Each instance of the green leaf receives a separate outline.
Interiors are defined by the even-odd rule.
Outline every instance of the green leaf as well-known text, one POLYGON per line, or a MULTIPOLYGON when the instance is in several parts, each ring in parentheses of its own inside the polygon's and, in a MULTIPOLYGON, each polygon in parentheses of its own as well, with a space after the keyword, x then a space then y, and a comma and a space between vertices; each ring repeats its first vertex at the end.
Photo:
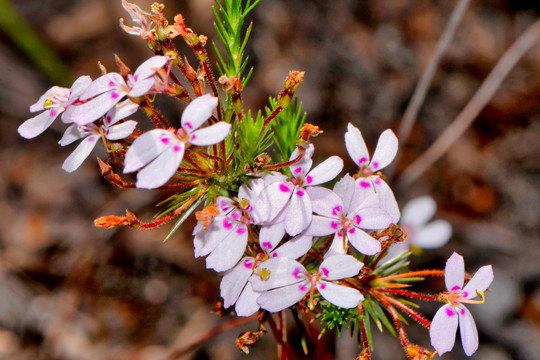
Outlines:
POLYGON ((194 211, 204 198, 204 196, 198 198, 192 205, 188 207, 177 221, 173 227, 167 235, 163 241, 166 242, 176 231, 193 211, 194 211))

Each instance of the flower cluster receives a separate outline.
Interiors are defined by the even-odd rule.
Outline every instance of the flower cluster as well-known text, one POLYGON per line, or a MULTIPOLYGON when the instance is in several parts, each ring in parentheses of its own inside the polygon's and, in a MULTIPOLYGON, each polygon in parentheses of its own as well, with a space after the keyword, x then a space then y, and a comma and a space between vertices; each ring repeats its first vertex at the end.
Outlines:
MULTIPOLYGON (((309 138, 322 132, 315 126, 305 123, 295 93, 303 79, 303 72, 292 71, 287 78, 282 92, 271 101, 265 112, 259 111, 256 116, 244 111, 241 95, 251 73, 243 74, 246 64, 243 52, 246 38, 238 43, 229 39, 241 39, 243 17, 255 6, 241 1, 218 3, 217 28, 227 48, 227 63, 221 56, 218 65, 223 92, 219 92, 205 51, 206 37, 187 28, 180 14, 171 26, 161 13, 164 6, 155 3, 150 13, 122 0, 136 26, 121 25, 124 30, 145 40, 154 54, 133 72, 117 57, 119 72, 105 72, 95 80, 83 75, 69 89, 53 86, 29 110, 41 113, 23 123, 18 130, 23 138, 33 138, 47 129, 59 115, 68 126, 59 143, 64 146, 81 141, 61 167, 68 172, 76 171, 101 139, 108 155, 107 161, 99 160, 100 171, 107 180, 120 188, 161 189, 174 190, 174 194, 159 204, 164 207, 152 222, 144 222, 127 210, 125 216, 107 216, 96 220, 96 225, 104 227, 123 225, 139 228, 151 228, 178 217, 168 239, 183 221, 203 203, 202 209, 194 213, 198 221, 192 233, 195 257, 206 257, 206 267, 220 273, 221 314, 233 311, 244 318, 259 312, 259 334, 264 332, 264 321, 273 322, 272 314, 291 308, 299 322, 298 312, 315 314, 325 330, 344 325, 358 326, 363 348, 360 359, 371 358, 370 320, 386 328, 399 338, 409 357, 417 359, 429 359, 435 354, 408 341, 398 309, 429 329, 432 345, 440 355, 451 350, 459 323, 465 352, 470 356, 478 346, 478 336, 474 320, 463 303, 480 303, 493 278, 491 266, 482 267, 466 286, 463 258, 455 253, 449 258, 445 270, 408 271, 409 247, 433 248, 446 244, 452 232, 449 224, 441 220, 425 225, 436 211, 435 201, 428 197, 416 199, 405 208, 400 220, 399 206, 382 170, 392 162, 398 150, 398 139, 389 128, 381 134, 372 157, 359 129, 349 122, 343 142, 357 169, 354 173, 341 175, 345 164, 339 156, 332 156, 314 166, 315 149, 309 138), (165 118, 153 104, 154 97, 161 94, 174 97, 187 105, 176 123, 165 118), (407 289, 415 281, 444 274, 448 291, 437 295, 423 295, 407 289), (431 323, 417 312, 411 299, 445 302, 431 323), (172 44, 171 39, 181 36, 199 61, 197 72, 172 44), (150 129, 128 118, 141 109, 155 127, 150 129), (136 182, 115 172, 118 167, 125 174, 136 173, 136 182), (272 144, 276 149, 273 159, 267 152, 272 144)), ((273 325, 274 334, 282 345, 283 337, 273 325)))

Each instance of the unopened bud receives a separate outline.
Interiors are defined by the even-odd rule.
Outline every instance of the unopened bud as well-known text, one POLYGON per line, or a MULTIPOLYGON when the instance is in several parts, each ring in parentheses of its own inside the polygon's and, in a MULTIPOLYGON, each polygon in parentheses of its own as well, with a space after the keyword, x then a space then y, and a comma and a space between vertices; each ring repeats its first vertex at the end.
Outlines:
POLYGON ((417 345, 411 344, 406 347, 406 351, 409 357, 413 360, 432 360, 435 355, 435 353, 433 353, 424 348, 417 345))

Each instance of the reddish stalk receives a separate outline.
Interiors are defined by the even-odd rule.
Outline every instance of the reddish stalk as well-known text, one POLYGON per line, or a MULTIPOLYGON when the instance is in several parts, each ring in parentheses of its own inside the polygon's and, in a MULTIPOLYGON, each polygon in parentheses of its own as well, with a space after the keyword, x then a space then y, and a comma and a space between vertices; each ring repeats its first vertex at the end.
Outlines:
POLYGON ((263 127, 267 126, 269 122, 273 120, 283 109, 283 107, 279 106, 268 116, 263 125, 263 127))
MULTIPOLYGON (((360 316, 359 323, 359 328, 361 333, 362 341, 362 349, 361 356, 363 356, 366 360, 371 359, 371 350, 367 333, 365 326, 364 318, 360 316)), ((363 307, 361 302, 358 306, 358 310, 359 314, 363 314, 363 307)))
MULTIPOLYGON (((198 196, 194 196, 184 204, 166 216, 154 222, 150 223, 140 223, 138 224, 139 228, 144 229, 146 229, 156 227, 165 223, 182 212, 197 200, 200 198, 198 196)), ((204 195, 204 191, 207 188, 205 188, 201 191, 204 195)))
POLYGON ((378 288, 377 291, 392 294, 410 297, 411 298, 415 298, 428 301, 434 301, 438 299, 438 296, 430 295, 425 295, 405 290, 395 289, 378 288))
POLYGON ((406 273, 402 273, 385 277, 379 278, 375 281, 380 282, 380 283, 402 278, 413 277, 435 276, 442 276, 446 273, 445 272, 444 270, 422 270, 418 271, 410 272, 406 273))
POLYGON ((430 328, 430 322, 414 311, 407 306, 392 298, 388 296, 380 294, 377 294, 377 297, 383 301, 382 299, 394 305, 411 316, 421 324, 428 329, 430 328))

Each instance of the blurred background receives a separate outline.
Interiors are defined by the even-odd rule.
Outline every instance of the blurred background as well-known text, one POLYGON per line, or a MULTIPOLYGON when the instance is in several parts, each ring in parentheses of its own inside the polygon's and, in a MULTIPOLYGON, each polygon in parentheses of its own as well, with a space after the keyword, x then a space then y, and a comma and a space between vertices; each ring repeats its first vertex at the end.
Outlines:
MULTIPOLYGON (((74 147, 61 148, 57 143, 65 127, 59 122, 35 140, 20 139, 16 128, 30 116, 28 109, 53 83, 69 87, 73 79, 84 74, 99 77, 98 60, 113 72, 115 52, 133 69, 151 55, 143 41, 123 32, 117 24, 121 16, 131 26, 131 21, 117 0, 0 0, 0 189, 0 359, 50 359, 67 360, 106 359, 161 360, 193 343, 210 329, 231 319, 210 312, 218 297, 219 276, 205 269, 204 259, 194 259, 191 232, 196 220, 192 219, 166 243, 161 242, 171 227, 167 225, 151 231, 94 228, 92 220, 102 215, 123 214, 126 208, 149 220, 156 210, 153 204, 167 194, 115 189, 100 177, 96 161, 88 160, 72 175, 61 171, 61 164, 74 147), (24 49, 38 46, 27 33, 27 25, 47 44, 34 59, 24 49), (10 3, 16 13, 7 12, 10 3)), ((413 260, 413 268, 441 268, 454 250, 465 256, 466 270, 473 272, 484 264, 494 264, 495 278, 484 306, 471 306, 480 334, 481 345, 474 360, 540 359, 540 42, 519 62, 474 123, 440 160, 410 186, 395 190, 400 205, 417 196, 431 194, 438 204, 437 217, 451 222, 454 231, 451 241, 441 249, 425 251, 413 260)), ((456 2, 443 0, 262 0, 252 15, 254 26, 248 52, 255 71, 244 96, 245 107, 255 110, 266 105, 268 96, 279 94, 289 70, 306 70, 306 77, 297 94, 308 114, 307 121, 320 126, 326 132, 314 140, 320 160, 335 153, 345 160, 347 170, 356 171, 344 147, 343 137, 348 121, 360 128, 372 152, 381 131, 391 127, 396 132, 412 93, 456 2)), ((443 58, 408 142, 401 144, 403 153, 390 184, 444 131, 464 107, 506 49, 539 16, 540 4, 521 0, 475 0, 469 7, 452 43, 443 58)), ((180 11, 194 31, 215 40, 210 0, 163 0, 169 20, 180 11)), ((178 359, 247 359, 233 344, 239 332, 257 329, 253 323, 224 332, 178 359)), ((405 359, 404 353, 390 335, 376 333, 374 359, 405 359)), ((251 359, 271 359, 277 357, 271 334, 252 347, 251 359)), ((359 350, 346 337, 336 341, 337 359, 353 359, 359 350)), ((412 341, 429 348, 429 334, 415 323, 409 328, 412 341)), ((165 100, 161 103, 170 118, 178 119, 183 107, 165 100)), ((458 341, 453 352, 442 357, 449 360, 466 358, 458 341)), ((422 303, 422 309, 430 318, 439 305, 422 303)), ((427 283, 431 289, 443 290, 439 279, 427 283)), ((132 0, 146 10, 153 1, 132 0)))

